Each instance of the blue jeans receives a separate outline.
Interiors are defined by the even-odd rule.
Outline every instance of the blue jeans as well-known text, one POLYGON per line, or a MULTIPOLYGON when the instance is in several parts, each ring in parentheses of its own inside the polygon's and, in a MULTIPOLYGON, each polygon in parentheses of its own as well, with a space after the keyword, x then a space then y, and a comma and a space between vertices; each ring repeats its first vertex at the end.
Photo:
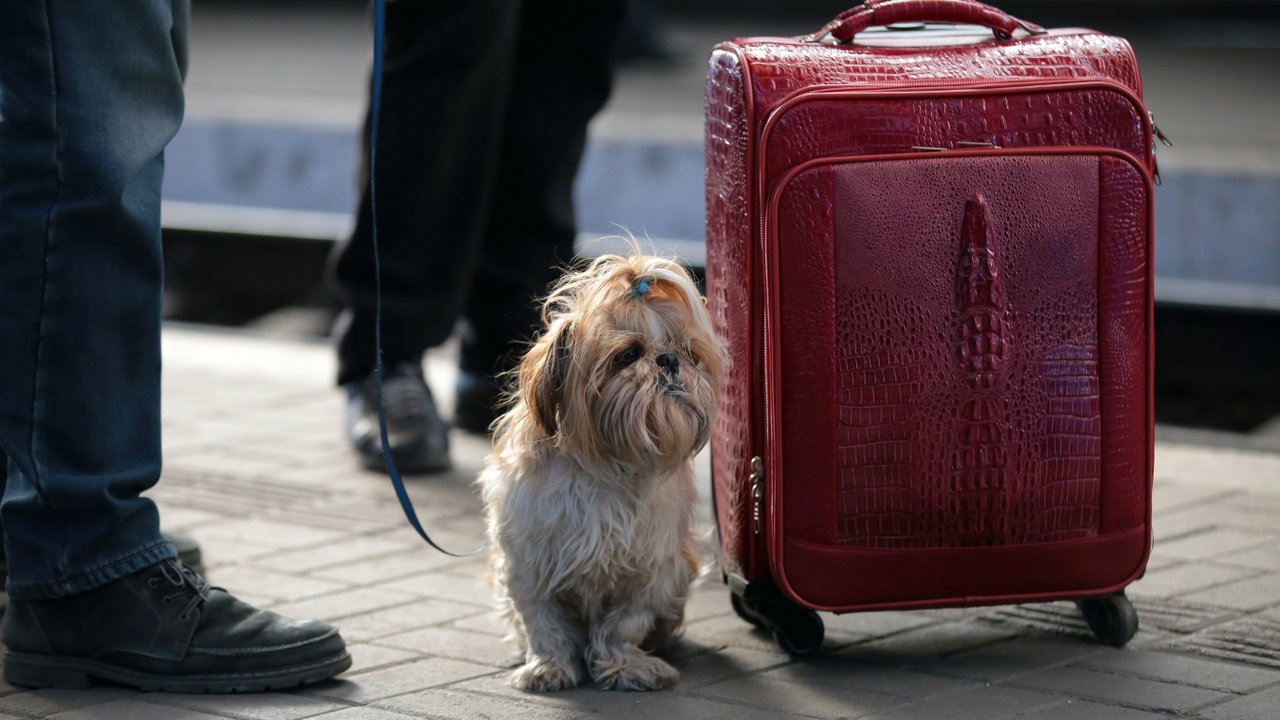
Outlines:
POLYGON ((53 598, 86 591, 176 555, 159 535, 157 507, 142 495, 160 476, 160 331, 162 280, 160 201, 164 148, 179 127, 183 112, 182 76, 185 67, 189 0, 135 0, 92 4, 77 0, 23 0, 5 3, 0 12, 0 449, 7 460, 7 478, 0 510, 9 568, 8 589, 12 598, 53 598))

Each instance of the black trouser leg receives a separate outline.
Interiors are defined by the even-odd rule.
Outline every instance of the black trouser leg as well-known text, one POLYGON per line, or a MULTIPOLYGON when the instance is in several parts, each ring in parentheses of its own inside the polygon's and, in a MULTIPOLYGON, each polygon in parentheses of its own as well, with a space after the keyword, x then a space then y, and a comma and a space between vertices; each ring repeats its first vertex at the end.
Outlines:
MULTIPOLYGON (((533 302, 557 275, 557 266, 572 259, 575 229, 571 194, 589 120, 606 101, 624 12, 624 0, 580 0, 576 2, 489 0, 454 4, 409 2, 389 4, 378 164, 379 241, 383 267, 383 347, 387 362, 419 362, 423 352, 447 339, 459 317, 465 315, 469 332, 464 336, 463 369, 484 373, 499 369, 538 321, 533 302)), ((346 307, 337 327, 340 384, 368 375, 373 366, 374 284, 369 200, 364 183, 353 237, 336 249, 332 265, 335 286, 346 307)))
MULTIPOLYGON (((384 359, 389 363, 419 361, 425 349, 439 344, 449 337, 470 287, 491 203, 490 188, 499 157, 501 135, 515 52, 520 3, 513 0, 469 0, 465 2, 414 2, 388 3, 377 163, 378 238, 382 263, 384 359)), ((332 282, 345 308, 336 328, 340 384, 368 375, 374 366, 374 265, 367 177, 362 177, 356 227, 351 237, 336 248, 331 262, 332 282)), ((366 119, 365 154, 368 140, 366 119)))
POLYGON ((494 198, 473 283, 467 298, 461 364, 463 370, 483 374, 505 371, 517 360, 539 319, 535 303, 573 258, 576 229, 572 192, 590 121, 608 100, 625 14, 625 0, 525 0, 508 106, 502 131, 502 148, 494 188, 494 198))

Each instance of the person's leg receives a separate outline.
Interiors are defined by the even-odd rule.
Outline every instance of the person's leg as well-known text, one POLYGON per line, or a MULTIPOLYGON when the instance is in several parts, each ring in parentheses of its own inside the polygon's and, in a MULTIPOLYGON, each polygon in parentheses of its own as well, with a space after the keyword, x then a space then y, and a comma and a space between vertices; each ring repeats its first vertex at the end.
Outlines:
POLYGON ((625 0, 578 0, 567 5, 560 0, 527 0, 522 17, 513 79, 503 124, 499 170, 481 254, 465 309, 457 424, 472 431, 483 431, 492 415, 493 376, 512 367, 539 321, 535 302, 573 258, 576 229, 572 193, 590 122, 609 97, 625 16, 625 0))
MULTIPOLYGON (((180 561, 197 572, 203 572, 202 551, 195 538, 186 533, 175 531, 161 531, 161 538, 173 545, 180 561)), ((0 523, 0 614, 4 613, 8 605, 8 597, 6 589, 8 574, 8 565, 3 538, 3 525, 0 523)), ((9 471, 7 457, 0 450, 0 498, 3 497, 9 471)))
MULTIPOLYGON (((450 337, 472 279, 489 208, 520 5, 519 0, 456 0, 444 2, 399 2, 388 5, 377 163, 378 241, 382 272, 384 361, 387 369, 382 388, 391 455, 402 472, 429 472, 449 467, 448 427, 441 419, 421 371, 423 353, 450 337)), ((336 248, 331 261, 331 282, 345 308, 334 329, 339 362, 338 383, 348 390, 346 432, 364 468, 383 468, 374 386, 375 284, 370 200, 366 175, 360 178, 361 197, 353 236, 336 248)), ((368 121, 362 138, 367 158, 368 121)))
POLYGON ((174 556, 174 549, 160 538, 156 507, 140 494, 155 483, 160 474, 159 341, 162 272, 158 203, 165 145, 177 130, 183 113, 180 69, 170 32, 139 33, 137 14, 146 14, 146 24, 173 26, 169 4, 139 3, 134 12, 97 12, 88 23, 59 15, 78 12, 74 4, 33 2, 11 5, 0 33, 0 209, 0 366, 0 438, 11 469, 0 511, 6 539, 10 598, 53 598, 87 590, 174 556))
POLYGON ((322 623, 297 623, 245 605, 172 559, 176 550, 159 535, 157 507, 139 494, 157 481, 160 472, 159 349, 161 270, 159 224, 163 150, 181 123, 188 1, 146 0, 104 6, 33 0, 8 5, 0 31, 0 308, 0 441, 9 469, 1 510, 8 552, 10 605, 4 615, 4 679, 13 685, 81 688, 97 677, 149 689, 202 692, 263 690, 329 678, 350 666, 350 658, 337 631, 322 623))
MULTIPOLYGON (((3 557, 4 549, 3 528, 0 524, 0 568, 3 572, 0 576, 0 614, 8 608, 8 596, 6 588, 7 582, 7 559, 3 557)), ((8 471, 8 459, 0 448, 0 498, 3 498, 4 490, 7 483, 8 471)))
MULTIPOLYGON (((520 6, 518 0, 456 0, 448 2, 397 2, 388 4, 377 162, 378 241, 382 264, 384 361, 390 364, 420 362, 425 350, 443 343, 451 334, 470 285, 489 207, 520 6)), ((334 332, 338 350, 340 385, 368 376, 374 364, 374 262, 367 177, 362 175, 360 200, 353 235, 334 250, 330 276, 345 309, 334 332)), ((367 125, 362 137, 367 150, 367 125)))

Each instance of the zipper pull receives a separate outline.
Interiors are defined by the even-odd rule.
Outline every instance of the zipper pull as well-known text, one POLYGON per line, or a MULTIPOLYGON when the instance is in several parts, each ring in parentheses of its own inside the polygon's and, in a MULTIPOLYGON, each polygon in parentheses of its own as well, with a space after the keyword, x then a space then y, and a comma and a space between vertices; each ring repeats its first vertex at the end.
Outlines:
POLYGON ((1148 113, 1151 123, 1154 137, 1167 147, 1172 147, 1173 145, 1172 141, 1162 132, 1156 123, 1154 113, 1150 111, 1148 113))
POLYGON ((1148 114, 1152 129, 1152 157, 1153 181, 1156 186, 1162 185, 1162 181, 1159 172, 1157 156, 1157 140, 1167 147, 1172 147, 1173 143, 1160 129, 1156 123, 1154 113, 1148 110, 1148 114))
POLYGON ((752 511, 754 534, 760 534, 762 527, 762 507, 764 499, 764 488, 765 476, 763 462, 760 457, 756 456, 751 459, 752 472, 749 478, 751 488, 753 503, 752 511))

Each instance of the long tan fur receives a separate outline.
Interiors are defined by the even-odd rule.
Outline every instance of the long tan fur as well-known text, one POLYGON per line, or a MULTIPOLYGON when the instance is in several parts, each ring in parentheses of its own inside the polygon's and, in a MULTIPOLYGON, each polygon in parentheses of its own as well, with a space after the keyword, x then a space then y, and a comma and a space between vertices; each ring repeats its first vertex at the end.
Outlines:
POLYGON ((691 563, 696 499, 691 459, 708 440, 725 359, 724 349, 711 330, 704 303, 688 273, 677 263, 657 257, 608 255, 563 278, 543 304, 545 331, 534 343, 517 370, 518 388, 508 411, 494 425, 494 448, 480 477, 500 599, 526 661, 512 676, 513 686, 530 691, 556 690, 580 684, 585 671, 603 687, 634 690, 665 688, 677 681, 677 670, 645 649, 662 649, 679 628, 695 564, 691 563))

